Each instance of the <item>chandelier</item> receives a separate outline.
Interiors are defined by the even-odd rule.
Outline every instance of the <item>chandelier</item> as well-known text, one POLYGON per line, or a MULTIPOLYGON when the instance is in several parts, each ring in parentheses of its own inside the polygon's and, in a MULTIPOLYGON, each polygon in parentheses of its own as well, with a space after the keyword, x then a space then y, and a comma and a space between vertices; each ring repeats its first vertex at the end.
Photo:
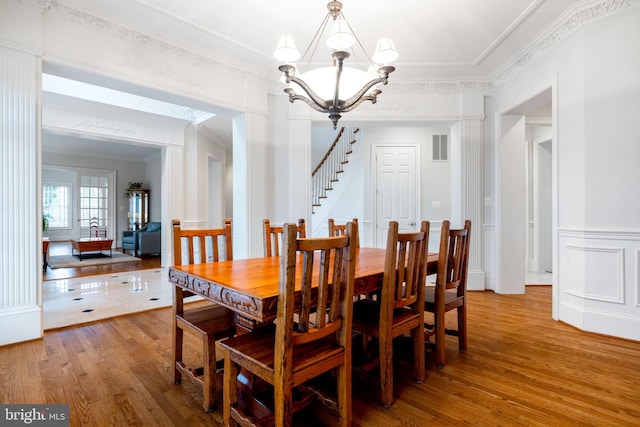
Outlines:
POLYGON ((316 111, 327 113, 335 129, 342 114, 351 111, 365 101, 377 102, 377 95, 382 92, 375 87, 380 84, 387 85, 388 75, 396 69, 388 64, 397 59, 398 54, 390 38, 384 37, 379 39, 372 58, 368 56, 365 50, 342 13, 342 2, 332 1, 327 4, 328 12, 302 57, 302 61, 306 60, 310 62, 329 22, 332 22, 331 30, 326 38, 326 44, 332 51, 332 65, 310 70, 301 75, 293 62, 300 59, 300 53, 296 48, 291 35, 282 35, 274 53, 275 58, 285 63, 278 68, 283 74, 283 81, 289 85, 284 91, 288 93, 291 104, 297 100, 303 101, 316 111), (357 43, 370 65, 367 71, 343 65, 344 61, 351 56, 350 49, 355 54, 353 46, 357 43))

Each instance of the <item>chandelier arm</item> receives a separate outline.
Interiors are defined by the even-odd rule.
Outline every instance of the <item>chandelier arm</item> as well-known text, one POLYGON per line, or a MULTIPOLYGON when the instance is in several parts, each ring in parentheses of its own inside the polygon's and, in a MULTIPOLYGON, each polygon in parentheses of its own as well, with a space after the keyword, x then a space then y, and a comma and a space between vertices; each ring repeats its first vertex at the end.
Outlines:
MULTIPOLYGON (((359 103, 352 107, 353 103, 357 102, 369 89, 377 84, 381 83, 385 86, 388 82, 388 77, 391 72, 395 71, 395 68, 392 66, 382 66, 378 71, 379 78, 372 80, 365 84, 363 88, 354 95, 342 103, 343 108, 341 109, 344 111, 349 111, 359 105, 359 103), (349 108, 349 110, 344 109, 349 108)), ((370 95, 377 96, 381 91, 377 89, 370 95)))
POLYGON ((317 105, 312 101, 306 97, 305 96, 296 94, 292 89, 290 93, 289 91, 289 99, 290 103, 292 103, 297 100, 301 100, 307 104, 312 108, 317 111, 321 113, 326 113, 330 111, 317 105))
POLYGON ((369 95, 364 96, 355 102, 355 103, 348 107, 341 109, 341 112, 345 113, 353 110, 359 106, 361 104, 366 101, 371 101, 372 105, 373 104, 377 103, 377 95, 381 93, 381 91, 377 91, 377 93, 373 93, 369 95))
MULTIPOLYGON (((302 88, 306 92, 309 97, 309 101, 313 102, 319 107, 324 109, 323 113, 327 112, 331 106, 329 102, 319 97, 303 80, 293 76, 287 76, 287 83, 293 82, 302 88)), ((288 88, 283 91, 288 92, 291 98, 291 93, 287 91, 287 89, 291 90, 295 95, 295 90, 288 88)), ((302 99, 307 99, 303 95, 302 99)), ((302 96, 300 95, 296 95, 297 97, 302 96)))
MULTIPOLYGON (((382 83, 385 85, 387 84, 387 77, 382 77, 372 80, 367 83, 354 95, 346 100, 342 104, 343 106, 342 111, 350 111, 346 108, 349 108, 361 98, 369 89, 377 84, 382 83)), ((376 95, 381 92, 378 89, 376 95)))

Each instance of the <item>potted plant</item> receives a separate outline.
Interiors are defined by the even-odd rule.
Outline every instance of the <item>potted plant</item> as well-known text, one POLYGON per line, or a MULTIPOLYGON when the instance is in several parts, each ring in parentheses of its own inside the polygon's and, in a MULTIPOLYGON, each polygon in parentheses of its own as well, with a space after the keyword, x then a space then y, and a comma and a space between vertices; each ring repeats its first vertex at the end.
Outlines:
POLYGON ((133 191, 142 189, 143 183, 141 182, 128 182, 128 187, 124 194, 125 197, 128 198, 130 197, 130 192, 133 191))
POLYGON ((43 214, 42 219, 42 229, 43 233, 47 231, 48 230, 50 221, 54 219, 53 218, 50 214, 43 214))

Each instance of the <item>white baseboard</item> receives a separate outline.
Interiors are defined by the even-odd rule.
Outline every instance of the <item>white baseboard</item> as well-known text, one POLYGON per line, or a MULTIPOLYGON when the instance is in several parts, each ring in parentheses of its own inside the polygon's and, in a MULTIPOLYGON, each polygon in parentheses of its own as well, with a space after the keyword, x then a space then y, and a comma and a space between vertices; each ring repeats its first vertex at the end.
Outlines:
POLYGON ((31 306, 29 307, 0 311, 0 346, 25 341, 42 338, 43 334, 42 321, 42 308, 38 306, 31 306))
POLYGON ((601 311, 579 306, 570 302, 564 301, 560 303, 559 314, 559 320, 574 326, 580 330, 633 340, 640 341, 640 318, 633 316, 616 313, 601 311))
POLYGON ((467 276, 467 290, 476 291, 485 291, 485 273, 482 271, 468 271, 467 276))

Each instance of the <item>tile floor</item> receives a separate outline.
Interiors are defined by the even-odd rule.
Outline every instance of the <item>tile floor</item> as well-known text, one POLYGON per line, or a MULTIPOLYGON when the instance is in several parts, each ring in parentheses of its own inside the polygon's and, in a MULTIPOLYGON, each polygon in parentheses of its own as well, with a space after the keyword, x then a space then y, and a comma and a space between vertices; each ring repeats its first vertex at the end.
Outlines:
POLYGON ((171 306, 172 302, 172 289, 168 279, 168 270, 163 268, 100 275, 43 281, 44 321, 44 330, 51 329, 103 319, 130 313, 171 306))

